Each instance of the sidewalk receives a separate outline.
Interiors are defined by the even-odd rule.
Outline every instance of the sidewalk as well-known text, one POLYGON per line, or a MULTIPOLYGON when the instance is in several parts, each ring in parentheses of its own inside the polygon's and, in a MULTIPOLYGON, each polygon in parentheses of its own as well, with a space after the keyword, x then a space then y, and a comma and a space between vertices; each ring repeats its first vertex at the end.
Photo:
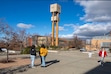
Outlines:
POLYGON ((99 58, 97 54, 98 53, 93 54, 91 58, 88 58, 88 55, 84 53, 82 53, 78 51, 60 51, 56 53, 49 53, 46 59, 47 65, 47 67, 45 68, 40 67, 40 65, 36 66, 37 67, 32 69, 32 68, 27 69, 26 71, 17 73, 18 74, 111 74, 111 69, 110 71, 111 65, 111 58, 110 56, 106 58, 105 57, 105 62, 104 66, 99 65, 99 63, 97 62, 99 58))

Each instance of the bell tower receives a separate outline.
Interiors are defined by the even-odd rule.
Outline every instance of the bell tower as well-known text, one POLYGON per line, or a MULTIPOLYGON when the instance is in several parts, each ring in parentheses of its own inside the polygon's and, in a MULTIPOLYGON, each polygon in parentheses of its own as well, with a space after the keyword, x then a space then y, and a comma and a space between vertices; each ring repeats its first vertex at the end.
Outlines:
POLYGON ((57 46, 58 46, 59 42, 58 44, 58 34, 59 28, 58 24, 59 20, 59 15, 61 11, 61 9, 60 4, 59 6, 56 2, 55 4, 51 4, 50 7, 50 11, 52 14, 51 20, 52 22, 52 43, 51 41, 53 47, 54 45, 57 46), (55 32, 56 30, 56 37, 54 36, 55 34, 54 30, 55 32), (57 26, 56 27, 56 28, 53 27, 57 26), (55 37, 55 41, 54 39, 55 37))

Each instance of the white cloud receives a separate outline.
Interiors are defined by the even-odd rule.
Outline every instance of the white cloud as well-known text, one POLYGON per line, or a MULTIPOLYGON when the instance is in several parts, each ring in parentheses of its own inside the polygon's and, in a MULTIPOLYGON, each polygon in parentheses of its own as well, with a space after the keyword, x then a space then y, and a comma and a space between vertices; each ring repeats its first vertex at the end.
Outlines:
POLYGON ((91 38, 95 36, 102 36, 110 31, 111 31, 111 7, 110 9, 111 5, 111 1, 107 1, 93 0, 94 1, 90 0, 76 0, 76 2, 80 4, 80 5, 84 7, 85 16, 84 14, 82 18, 81 16, 80 19, 86 21, 86 23, 82 25, 76 24, 64 24, 64 28, 73 28, 73 33, 69 34, 64 34, 59 36, 59 37, 70 38, 71 38, 75 35, 76 35, 80 38, 91 38), (88 23, 89 22, 91 23, 88 23))
POLYGON ((77 30, 79 26, 78 24, 64 24, 64 26, 74 28, 72 29, 77 30))
POLYGON ((84 1, 86 0, 82 1, 84 0, 77 0, 76 2, 80 4, 80 5, 84 7, 85 15, 79 19, 84 20, 87 22, 111 22, 111 7, 110 9, 111 5, 111 1, 106 1, 94 0, 96 1, 88 0, 84 1))
POLYGON ((82 25, 75 31, 74 30, 74 34, 78 35, 79 37, 83 37, 90 38, 94 36, 99 36, 104 35, 104 34, 109 32, 111 29, 111 23, 89 23, 82 25))
POLYGON ((60 38, 72 38, 73 36, 73 34, 68 34, 64 35, 59 35, 60 38))
POLYGON ((30 24, 19 23, 18 22, 17 27, 21 28, 25 28, 28 29, 32 27, 34 27, 34 26, 30 24))
POLYGON ((65 34, 67 35, 63 34, 65 35, 60 35, 59 37, 67 38, 71 38, 75 35, 76 35, 80 38, 92 38, 94 36, 102 36, 107 33, 111 30, 111 23, 86 23, 88 24, 78 25, 74 25, 75 27, 73 27, 74 31, 72 34, 65 34), (76 26, 77 26, 78 27, 76 27, 76 26))
POLYGON ((64 26, 68 26, 73 27, 75 25, 73 24, 64 24, 64 26))
MULTIPOLYGON (((110 30, 111 32, 111 7, 110 9, 111 5, 111 1, 105 1, 101 0, 103 1, 97 0, 92 0, 94 1, 90 0, 77 0, 75 1, 81 5, 79 6, 83 6, 84 7, 84 11, 86 13, 81 17, 80 18, 80 19, 85 21, 87 23, 82 25, 72 24, 66 24, 63 26, 68 26, 69 28, 69 26, 73 28, 74 32, 72 34, 64 35, 60 35, 63 37, 73 37, 73 35, 76 35, 80 38, 92 38, 94 36, 99 36, 104 35, 104 34, 109 32, 110 30), (89 22, 91 23, 88 23, 89 22)), ((76 0, 72 0, 74 1, 76 0)))
POLYGON ((63 31, 64 29, 64 27, 60 26, 59 27, 59 31, 63 31))

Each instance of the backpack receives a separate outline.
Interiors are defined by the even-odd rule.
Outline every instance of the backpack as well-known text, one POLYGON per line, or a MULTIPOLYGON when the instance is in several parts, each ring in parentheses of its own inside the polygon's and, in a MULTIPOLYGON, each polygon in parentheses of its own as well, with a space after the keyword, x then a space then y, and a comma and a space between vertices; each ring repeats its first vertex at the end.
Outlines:
POLYGON ((31 49, 30 53, 31 55, 35 55, 36 57, 36 50, 35 49, 31 49))

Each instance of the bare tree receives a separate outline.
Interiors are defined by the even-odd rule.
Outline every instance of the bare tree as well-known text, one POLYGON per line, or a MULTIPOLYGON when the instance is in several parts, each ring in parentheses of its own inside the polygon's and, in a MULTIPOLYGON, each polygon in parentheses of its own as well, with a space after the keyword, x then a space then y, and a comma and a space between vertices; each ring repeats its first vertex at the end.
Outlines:
POLYGON ((73 45, 75 48, 79 48, 83 47, 83 41, 77 37, 77 35, 73 37, 73 45))
POLYGON ((25 42, 26 41, 27 33, 26 35, 26 30, 24 29, 20 29, 22 30, 18 30, 18 42, 20 46, 20 50, 22 50, 25 42))
POLYGON ((24 41, 26 37, 26 31, 24 30, 18 30, 16 31, 7 24, 2 20, 0 20, 0 42, 4 42, 2 43, 0 43, 1 47, 4 43, 5 45, 3 46, 7 48, 7 63, 9 58, 8 55, 9 54, 8 51, 9 49, 13 49, 17 47, 14 46, 20 47, 21 50, 22 48, 22 46, 24 41))
POLYGON ((12 31, 11 27, 7 24, 3 23, 5 22, 0 21, 0 32, 2 36, 1 38, 4 38, 1 40, 4 40, 5 46, 7 49, 7 63, 9 58, 8 55, 8 50, 10 47, 10 41, 12 37, 12 31))

